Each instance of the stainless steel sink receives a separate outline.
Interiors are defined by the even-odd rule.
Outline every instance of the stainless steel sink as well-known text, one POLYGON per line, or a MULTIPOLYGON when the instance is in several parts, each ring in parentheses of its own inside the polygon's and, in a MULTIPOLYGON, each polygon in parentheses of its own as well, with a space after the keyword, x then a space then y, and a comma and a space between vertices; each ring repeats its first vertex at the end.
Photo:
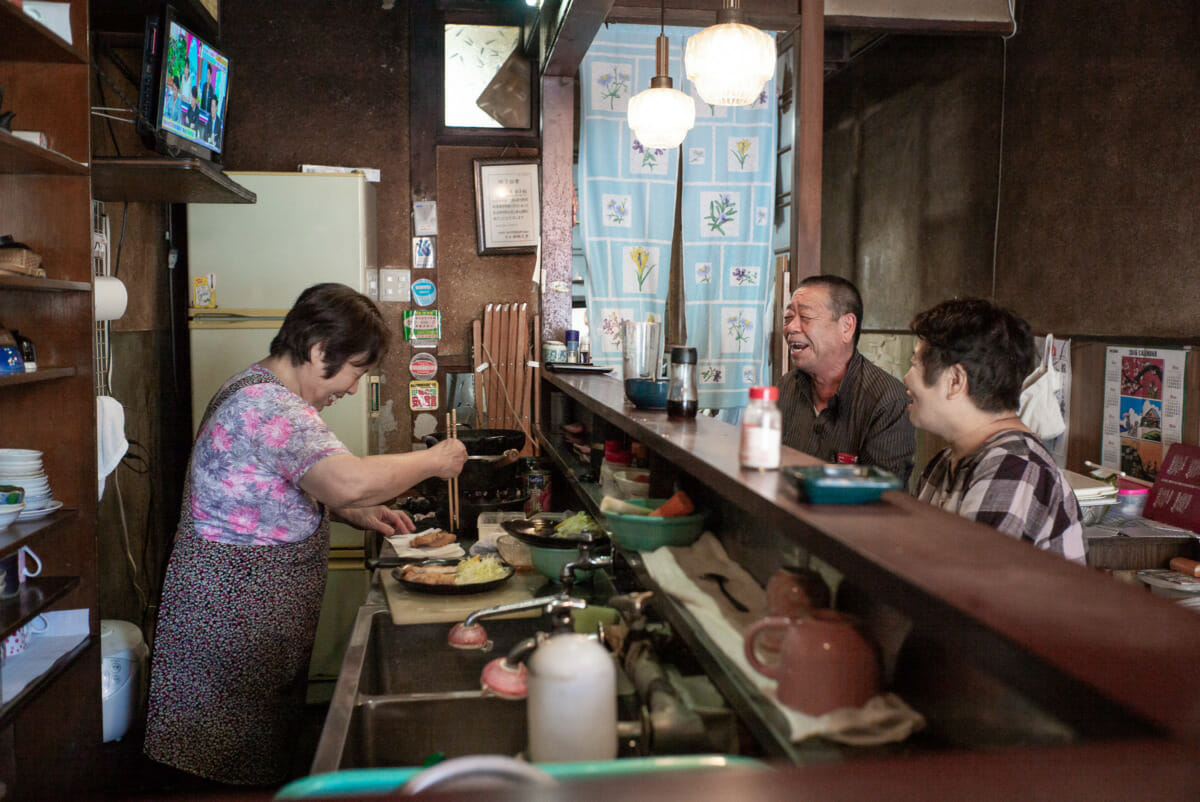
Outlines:
POLYGON ((393 766, 421 766, 431 757, 442 756, 449 758, 477 754, 498 754, 514 756, 525 749, 527 741, 526 706, 524 701, 511 701, 482 696, 478 690, 454 693, 367 698, 355 707, 338 768, 359 768, 393 766))
POLYGON ((451 624, 393 625, 386 606, 369 604, 360 608, 311 769, 313 774, 348 768, 421 765, 435 752, 450 757, 472 754, 517 754, 527 743, 525 703, 484 696, 480 688, 480 674, 485 665, 537 631, 541 618, 490 620, 483 623, 494 645, 489 651, 455 649, 446 643, 451 624))
POLYGON ((394 626, 385 608, 370 616, 358 694, 373 695, 479 690, 481 671, 487 662, 506 653, 519 642, 533 635, 541 622, 540 618, 489 620, 482 623, 495 646, 489 651, 463 650, 448 646, 447 636, 452 624, 426 624, 394 626))
MULTIPOLYGON (((452 624, 393 625, 386 605, 370 601, 359 610, 310 773, 316 774, 354 768, 423 766, 431 757, 453 757, 477 754, 517 755, 527 747, 526 702, 505 700, 482 694, 480 672, 490 660, 502 656, 545 625, 543 618, 493 619, 482 622, 494 646, 488 651, 455 649, 446 642, 452 624)), ((683 754, 689 751, 732 753, 737 751, 736 729, 731 710, 703 709, 684 710, 675 699, 651 701, 643 709, 631 678, 620 672, 618 695, 623 757, 652 748, 656 754, 683 754)), ((650 684, 657 694, 669 684, 664 679, 650 684)))

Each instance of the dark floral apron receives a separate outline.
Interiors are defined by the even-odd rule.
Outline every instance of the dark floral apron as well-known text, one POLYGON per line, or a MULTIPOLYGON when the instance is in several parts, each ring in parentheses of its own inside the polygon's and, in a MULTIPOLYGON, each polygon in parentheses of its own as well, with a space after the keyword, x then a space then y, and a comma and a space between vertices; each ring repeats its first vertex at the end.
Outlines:
MULTIPOLYGON (((290 778, 310 660, 326 579, 329 536, 328 512, 313 535, 299 542, 248 546, 212 542, 196 534, 191 516, 190 460, 178 531, 165 578, 155 640, 144 751, 152 759, 200 776, 225 783, 263 786, 279 784, 290 778)), ((270 376, 250 375, 234 383, 210 402, 204 421, 231 396, 248 385, 278 381, 270 376)))

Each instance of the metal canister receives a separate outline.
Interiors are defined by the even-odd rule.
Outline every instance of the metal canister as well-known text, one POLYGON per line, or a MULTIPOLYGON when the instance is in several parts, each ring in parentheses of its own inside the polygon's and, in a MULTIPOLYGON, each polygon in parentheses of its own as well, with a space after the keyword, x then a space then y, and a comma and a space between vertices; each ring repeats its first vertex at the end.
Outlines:
POLYGON ((524 487, 527 497, 525 504, 525 511, 527 516, 550 511, 552 485, 551 474, 549 470, 539 464, 536 460, 530 459, 525 466, 524 479, 524 487))

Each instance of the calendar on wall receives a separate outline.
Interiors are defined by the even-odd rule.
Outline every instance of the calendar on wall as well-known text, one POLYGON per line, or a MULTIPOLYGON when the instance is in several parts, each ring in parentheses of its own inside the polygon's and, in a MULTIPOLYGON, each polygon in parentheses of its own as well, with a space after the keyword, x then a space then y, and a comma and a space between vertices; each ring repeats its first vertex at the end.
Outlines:
POLYGON ((1136 478, 1153 481, 1162 465, 1166 447, 1182 440, 1186 351, 1176 349, 1109 347, 1106 351, 1102 452, 1102 462, 1105 467, 1121 470, 1136 478))

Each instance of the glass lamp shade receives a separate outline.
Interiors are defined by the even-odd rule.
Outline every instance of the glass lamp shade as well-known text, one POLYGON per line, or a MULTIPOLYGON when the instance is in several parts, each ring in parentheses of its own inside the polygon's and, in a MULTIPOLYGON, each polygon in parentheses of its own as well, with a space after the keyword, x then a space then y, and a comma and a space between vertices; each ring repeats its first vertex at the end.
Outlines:
POLYGON ((644 90, 630 99, 627 109, 629 125, 642 146, 653 148, 671 148, 679 146, 688 132, 695 125, 695 103, 690 96, 678 90, 663 87, 644 90))
POLYGON ((685 69, 688 80, 693 83, 702 100, 711 105, 732 106, 748 106, 758 99, 766 83, 774 73, 776 64, 776 48, 774 38, 753 26, 737 23, 722 23, 707 28, 688 39, 685 54, 685 69))

